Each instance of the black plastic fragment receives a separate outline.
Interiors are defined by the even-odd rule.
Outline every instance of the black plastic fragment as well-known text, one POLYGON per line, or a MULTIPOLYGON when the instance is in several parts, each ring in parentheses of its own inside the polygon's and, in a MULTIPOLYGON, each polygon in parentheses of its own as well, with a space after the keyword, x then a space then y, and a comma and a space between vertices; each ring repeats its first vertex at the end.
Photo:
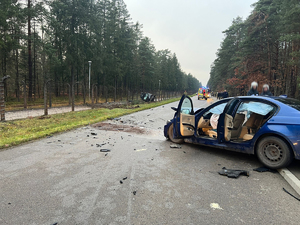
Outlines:
POLYGON ((245 170, 240 170, 226 169, 224 166, 221 171, 217 172, 221 175, 227 176, 229 178, 237 178, 241 175, 249 176, 249 172, 245 170))
POLYGON ((100 149, 100 152, 110 152, 112 150, 106 149, 100 149))
POLYGON ((133 191, 133 195, 136 195, 137 191, 133 191))
POLYGON ((120 184, 123 184, 123 182, 124 181, 120 180, 120 184))
POLYGON ((95 135, 96 136, 98 134, 93 132, 92 131, 91 135, 95 135))
POLYGON ((283 189, 285 192, 299 201, 300 201, 300 199, 295 196, 289 192, 284 188, 283 189))
POLYGON ((128 177, 124 177, 123 180, 126 180, 127 178, 128 177))
POLYGON ((264 167, 261 167, 253 169, 253 171, 262 172, 269 172, 276 173, 277 171, 276 170, 264 167))

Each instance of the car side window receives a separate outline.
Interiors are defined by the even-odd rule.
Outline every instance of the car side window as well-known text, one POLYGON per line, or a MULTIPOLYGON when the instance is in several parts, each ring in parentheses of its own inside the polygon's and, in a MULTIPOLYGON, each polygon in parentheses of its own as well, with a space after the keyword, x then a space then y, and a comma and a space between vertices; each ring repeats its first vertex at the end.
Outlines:
POLYGON ((266 103, 260 102, 251 101, 249 102, 245 102, 241 103, 237 111, 237 113, 245 113, 249 119, 250 114, 253 113, 254 113, 265 116, 270 113, 270 112, 274 110, 274 106, 270 105, 266 103))

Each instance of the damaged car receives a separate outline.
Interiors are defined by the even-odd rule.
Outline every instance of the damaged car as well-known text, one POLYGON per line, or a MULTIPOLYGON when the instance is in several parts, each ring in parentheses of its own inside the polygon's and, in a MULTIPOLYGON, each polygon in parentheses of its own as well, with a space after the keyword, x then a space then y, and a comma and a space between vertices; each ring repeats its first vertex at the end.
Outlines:
POLYGON ((155 99, 155 95, 154 95, 150 93, 141 93, 141 96, 140 96, 143 101, 148 102, 153 102, 155 99))
POLYGON ((205 108, 197 110, 193 108, 193 103, 190 97, 184 95, 181 99, 177 108, 171 107, 175 112, 173 119, 168 121, 164 128, 164 135, 175 143, 181 143, 185 142, 219 148, 249 154, 255 154, 265 166, 274 169, 282 168, 288 166, 294 158, 300 160, 300 101, 295 99, 278 97, 262 97, 254 96, 227 98, 219 101, 205 108))

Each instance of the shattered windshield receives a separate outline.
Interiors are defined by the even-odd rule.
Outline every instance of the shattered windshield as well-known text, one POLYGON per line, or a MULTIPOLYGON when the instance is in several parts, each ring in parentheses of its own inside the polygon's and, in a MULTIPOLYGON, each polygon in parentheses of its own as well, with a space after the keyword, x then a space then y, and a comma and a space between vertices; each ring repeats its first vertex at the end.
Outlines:
POLYGON ((204 116, 209 114, 210 113, 215 114, 219 114, 223 113, 225 107, 227 103, 223 103, 221 104, 220 104, 212 108, 207 112, 204 114, 204 116))
POLYGON ((300 111, 300 101, 295 99, 280 98, 276 100, 278 100, 278 101, 287 105, 294 108, 295 109, 299 111, 300 111))

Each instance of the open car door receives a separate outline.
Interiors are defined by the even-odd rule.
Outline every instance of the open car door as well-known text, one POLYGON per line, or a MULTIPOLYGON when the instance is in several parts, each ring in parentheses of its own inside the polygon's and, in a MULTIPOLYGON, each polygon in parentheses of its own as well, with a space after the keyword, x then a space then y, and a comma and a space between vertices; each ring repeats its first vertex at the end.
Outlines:
POLYGON ((173 138, 178 139, 193 136, 195 131, 195 117, 193 107, 193 103, 190 97, 183 95, 180 101, 177 109, 177 113, 175 115, 173 130, 173 138))
POLYGON ((231 130, 233 127, 233 119, 240 102, 240 99, 236 98, 235 98, 231 100, 230 100, 225 107, 223 113, 221 113, 218 121, 217 132, 218 136, 217 134, 218 142, 220 143, 227 142, 231 140, 231 130))

